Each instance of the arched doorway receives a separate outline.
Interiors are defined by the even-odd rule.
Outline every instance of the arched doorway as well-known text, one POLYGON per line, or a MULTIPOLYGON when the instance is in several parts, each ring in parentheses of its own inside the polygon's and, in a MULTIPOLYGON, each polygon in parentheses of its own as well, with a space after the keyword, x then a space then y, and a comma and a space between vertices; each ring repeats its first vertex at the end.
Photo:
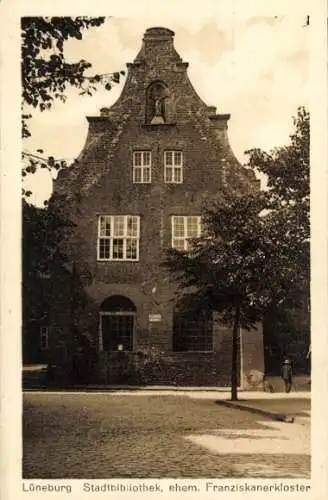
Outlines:
POLYGON ((133 342, 136 312, 136 308, 134 304, 131 300, 123 296, 115 295, 105 299, 100 308, 100 350, 107 351, 133 351, 133 342))

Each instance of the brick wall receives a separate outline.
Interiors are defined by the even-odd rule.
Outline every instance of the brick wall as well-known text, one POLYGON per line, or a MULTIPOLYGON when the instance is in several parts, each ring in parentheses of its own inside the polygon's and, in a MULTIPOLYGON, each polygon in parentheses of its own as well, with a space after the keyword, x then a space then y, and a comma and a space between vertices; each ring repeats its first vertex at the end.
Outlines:
MULTIPOLYGON (((203 206, 223 196, 224 188, 228 186, 230 190, 241 190, 246 194, 259 187, 256 179, 240 166, 230 147, 227 132, 228 115, 217 114, 214 106, 207 106, 196 93, 189 80, 187 73, 188 64, 182 62, 173 45, 173 33, 165 29, 154 28, 146 31, 141 49, 134 62, 129 64, 125 86, 119 99, 110 109, 103 108, 99 117, 89 117, 89 134, 76 166, 59 173, 54 185, 54 204, 59 196, 67 213, 76 225, 67 249, 83 285, 87 299, 84 311, 79 311, 78 324, 96 347, 99 334, 99 318, 97 312, 103 300, 112 295, 124 295, 134 302, 137 310, 134 350, 146 345, 157 345, 163 353, 166 367, 161 380, 179 383, 214 385, 226 383, 230 370, 228 355, 230 341, 222 333, 215 337, 215 353, 203 355, 172 353, 172 313, 175 302, 176 285, 166 271, 160 265, 171 242, 171 215, 201 215, 203 206), (97 221, 99 214, 110 215, 140 215, 140 262, 98 262, 96 253, 97 221), (163 83, 167 97, 165 101, 165 124, 149 125, 149 85, 158 81, 163 83), (133 184, 132 172, 133 150, 150 150, 152 154, 152 184, 133 184), (176 149, 183 151, 183 184, 164 184, 164 151, 176 149), (149 314, 161 314, 163 320, 155 325, 149 325, 149 314)), ((114 362, 115 354, 101 353, 99 360, 99 378, 108 381, 116 380, 120 369, 126 366, 124 378, 130 370, 137 377, 138 358, 127 354, 114 362)))

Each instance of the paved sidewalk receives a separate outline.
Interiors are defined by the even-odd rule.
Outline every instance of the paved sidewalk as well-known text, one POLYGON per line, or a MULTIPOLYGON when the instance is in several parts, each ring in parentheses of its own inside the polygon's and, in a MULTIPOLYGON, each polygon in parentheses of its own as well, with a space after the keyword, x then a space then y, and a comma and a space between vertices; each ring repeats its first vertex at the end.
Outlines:
MULTIPOLYGON (((47 393, 62 394, 66 393, 91 394, 102 394, 110 396, 114 395, 127 396, 184 396, 195 399, 201 399, 224 400, 228 401, 232 398, 229 390, 219 390, 211 388, 191 388, 187 387, 173 388, 162 388, 154 387, 142 389, 128 389, 112 388, 97 386, 97 387, 66 390, 53 390, 49 389, 45 390, 36 390, 30 391, 37 393, 47 393)), ((239 400, 252 400, 256 399, 260 400, 291 399, 311 399, 311 393, 303 391, 287 393, 271 393, 259 391, 245 391, 239 390, 238 397, 239 400)), ((30 392, 28 390, 23 392, 30 392)))

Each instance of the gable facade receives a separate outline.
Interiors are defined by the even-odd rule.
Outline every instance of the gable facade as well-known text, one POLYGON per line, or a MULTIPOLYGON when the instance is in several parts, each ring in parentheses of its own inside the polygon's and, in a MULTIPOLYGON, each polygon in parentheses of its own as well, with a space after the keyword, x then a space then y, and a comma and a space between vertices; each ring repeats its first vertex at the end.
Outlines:
MULTIPOLYGON (((53 202, 60 200, 62 208, 76 226, 65 248, 74 269, 70 277, 78 282, 83 308, 63 298, 69 287, 58 275, 54 285, 63 296, 60 307, 54 305, 52 316, 52 342, 55 346, 59 337, 63 338, 61 356, 69 365, 78 350, 85 363, 86 351, 75 347, 72 338, 72 324, 77 336, 87 339, 95 366, 89 380, 109 384, 146 383, 229 386, 231 354, 231 334, 227 328, 219 324, 213 312, 203 311, 199 314, 187 314, 176 296, 177 287, 173 279, 161 264, 169 247, 188 250, 188 238, 200 235, 202 208, 212 200, 219 198, 226 187, 247 194, 259 188, 257 180, 239 164, 230 147, 227 132, 229 115, 217 113, 215 107, 206 105, 196 93, 187 74, 188 63, 183 62, 174 47, 174 33, 166 28, 150 28, 145 33, 141 49, 133 63, 128 64, 127 78, 120 97, 112 107, 101 109, 100 116, 88 117, 89 129, 86 143, 75 165, 60 172, 54 186, 53 202)), ((245 333, 241 352, 241 369, 243 382, 252 381, 252 373, 263 372, 263 349, 262 334, 260 329, 245 333)), ((74 377, 78 378, 78 368, 74 368, 74 377)))

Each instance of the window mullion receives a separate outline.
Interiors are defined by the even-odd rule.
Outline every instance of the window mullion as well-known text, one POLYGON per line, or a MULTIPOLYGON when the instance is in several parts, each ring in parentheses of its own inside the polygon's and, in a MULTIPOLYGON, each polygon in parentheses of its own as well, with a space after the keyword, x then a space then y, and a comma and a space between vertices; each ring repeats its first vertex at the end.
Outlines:
POLYGON ((124 216, 124 222, 123 239, 123 260, 126 260, 126 252, 128 232, 127 230, 128 228, 128 217, 130 216, 124 216))
POLYGON ((184 248, 185 250, 189 249, 187 248, 188 244, 187 240, 188 236, 188 217, 186 216, 183 218, 184 222, 184 248))
POLYGON ((114 229, 114 216, 110 216, 110 235, 109 256, 109 260, 112 260, 113 258, 113 247, 114 229))

